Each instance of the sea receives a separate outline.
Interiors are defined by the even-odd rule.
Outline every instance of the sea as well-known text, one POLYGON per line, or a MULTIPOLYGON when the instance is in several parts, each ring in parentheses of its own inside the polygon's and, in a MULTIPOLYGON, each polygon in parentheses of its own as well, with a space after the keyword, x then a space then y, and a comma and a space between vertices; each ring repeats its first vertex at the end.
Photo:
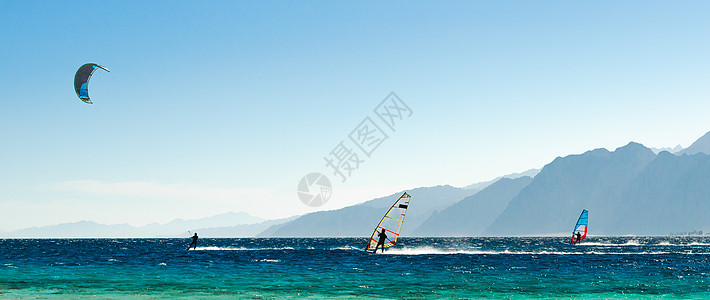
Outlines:
POLYGON ((102 299, 178 298, 275 299, 293 298, 462 299, 544 299, 639 299, 648 298, 671 299, 710 299, 710 237, 592 237, 577 245, 569 245, 569 238, 553 237, 465 238, 401 238, 396 246, 376 255, 358 250, 366 245, 366 238, 251 238, 221 239, 199 238, 197 250, 184 250, 192 239, 0 239, 0 298, 55 299, 97 298, 102 299))

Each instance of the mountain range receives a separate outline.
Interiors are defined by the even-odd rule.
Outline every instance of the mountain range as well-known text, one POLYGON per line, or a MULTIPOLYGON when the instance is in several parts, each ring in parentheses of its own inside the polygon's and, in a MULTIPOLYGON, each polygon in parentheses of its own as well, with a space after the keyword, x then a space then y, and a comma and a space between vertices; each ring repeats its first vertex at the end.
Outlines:
MULTIPOLYGON (((230 212, 209 217, 192 220, 177 219, 165 224, 154 223, 139 227, 124 224, 110 225, 100 224, 90 221, 82 221, 48 226, 34 227, 3 233, 4 237, 22 238, 27 237, 55 237, 59 238, 88 237, 177 237, 190 235, 190 232, 203 231, 219 231, 223 235, 228 231, 232 237, 251 237, 273 225, 279 223, 274 221, 266 221, 261 218, 253 216, 243 212, 230 212)), ((284 219, 279 221, 288 221, 284 219)))
MULTIPOLYGON (((341 237, 368 236, 372 233, 382 216, 403 193, 403 191, 384 197, 375 199, 356 205, 336 210, 316 212, 304 215, 292 221, 277 225, 258 236, 264 237, 341 237)), ((406 224, 403 228, 401 234, 406 235, 410 234, 415 228, 429 217, 433 211, 443 209, 468 196, 474 194, 475 190, 447 186, 439 186, 418 188, 407 191, 413 197, 411 201, 416 201, 416 205, 410 205, 406 217, 406 224)))
POLYGON ((662 152, 657 155, 641 144, 631 143, 612 152, 601 148, 581 154, 557 159, 543 168, 533 181, 511 200, 508 206, 485 231, 483 235, 540 235, 570 231, 581 209, 589 209, 590 230, 595 234, 608 235, 657 235, 698 230, 706 230, 710 228, 710 176, 710 156, 703 153, 676 156, 668 152, 662 152))
POLYGON ((474 183, 466 186, 463 188, 477 190, 479 191, 500 180, 505 178, 510 179, 514 179, 522 177, 535 177, 540 171, 540 169, 530 169, 523 172, 518 173, 514 173, 498 177, 492 180, 474 183))
POLYGON ((440 211, 435 211, 420 225, 414 230, 414 234, 420 236, 476 236, 481 235, 486 228, 486 225, 491 224, 495 219, 508 205, 511 200, 525 187, 531 183, 533 178, 526 176, 513 179, 507 178, 502 178, 477 193, 467 197, 440 211))
MULTIPOLYGON (((706 134, 677 156, 664 150, 658 154, 643 145, 632 142, 613 151, 597 149, 580 154, 557 158, 539 170, 531 170, 532 176, 514 176, 467 187, 476 192, 464 197, 452 187, 419 188, 407 192, 412 196, 409 211, 424 203, 426 207, 417 211, 416 215, 408 213, 401 235, 428 236, 501 236, 534 235, 567 235, 583 209, 589 209, 591 234, 624 235, 628 234, 655 235, 710 229, 710 206, 710 157, 705 153, 710 153, 710 134, 706 134), (437 203, 440 208, 449 202, 449 206, 438 209, 431 203, 437 203)), ((387 208, 401 192, 390 196, 334 211, 325 211, 305 215, 290 222, 275 226, 264 232, 259 236, 368 236, 387 208)))
MULTIPOLYGON (((596 149, 580 155, 572 155, 565 157, 559 157, 544 167, 535 179, 510 201, 508 206, 483 233, 487 235, 535 235, 564 232, 573 225, 582 209, 588 209, 590 213, 590 226, 616 218, 616 203, 619 199, 624 188, 643 171, 644 167, 655 158, 654 152, 637 143, 631 143, 612 152, 605 149, 596 149)), ((595 225, 595 232, 599 231, 599 225, 595 225)))
POLYGON ((688 155, 700 153, 710 154, 710 132, 708 132, 692 144, 687 148, 680 150, 681 151, 671 152, 677 155, 689 154, 688 155))
MULTIPOLYGON (((556 158, 541 169, 534 169, 459 188, 445 185, 406 190, 412 197, 401 236, 503 236, 564 235, 569 234, 582 208, 589 211, 590 235, 663 235, 676 232, 710 231, 710 146, 710 131, 686 149, 678 147, 671 149, 676 154, 660 149, 651 149, 633 142, 614 150, 596 149, 580 154, 556 158)), ((139 228, 125 224, 107 225, 86 221, 25 229, 0 233, 5 237, 173 237, 186 236, 186 230, 199 231, 203 237, 326 237, 369 236, 387 210, 405 191, 400 192, 337 210, 321 211, 279 220, 266 220, 243 213, 228 213, 196 220, 177 220, 164 224, 153 223, 139 228)))

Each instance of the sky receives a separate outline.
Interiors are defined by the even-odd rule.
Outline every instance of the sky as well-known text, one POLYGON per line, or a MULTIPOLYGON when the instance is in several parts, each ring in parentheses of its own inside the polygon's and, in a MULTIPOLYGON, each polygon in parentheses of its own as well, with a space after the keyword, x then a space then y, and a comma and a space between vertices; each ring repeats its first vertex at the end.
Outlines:
POLYGON ((176 218, 193 219, 239 210, 268 219, 339 208, 412 188, 447 184, 458 187, 542 166, 559 157, 603 147, 612 150, 633 141, 652 147, 686 147, 710 129, 710 17, 709 1, 597 1, 593 2, 543 1, 151 1, 0 1, 0 83, 0 231, 85 220, 106 224, 144 225, 153 222, 164 223, 176 218), (303 205, 296 191, 301 178, 313 172, 327 175, 333 190, 328 202, 315 208, 303 205), (80 102, 73 89, 73 75, 82 64, 91 62, 105 66, 112 72, 96 71, 89 84, 92 105, 80 102), (344 182, 324 160, 345 154, 360 153, 344 182), (368 140, 369 157, 349 138, 363 129, 373 129, 384 138, 368 140), (391 129, 379 116, 388 103, 406 104, 391 129))

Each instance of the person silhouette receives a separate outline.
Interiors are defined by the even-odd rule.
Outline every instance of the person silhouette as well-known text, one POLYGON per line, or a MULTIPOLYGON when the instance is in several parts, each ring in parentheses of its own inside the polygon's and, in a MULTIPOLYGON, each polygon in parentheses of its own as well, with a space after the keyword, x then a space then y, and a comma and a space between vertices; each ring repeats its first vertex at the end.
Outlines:
POLYGON ((189 250, 191 246, 192 248, 193 246, 193 250, 196 249, 196 243, 197 245, 198 236, 196 232, 192 238, 192 241, 190 245, 188 246, 186 250, 189 250))
POLYGON ((387 236, 383 227, 382 230, 382 231, 378 233, 379 240, 377 244, 373 253, 376 253, 378 247, 382 246, 382 254, 384 251, 384 246, 387 236))
POLYGON ((573 243, 579 243, 581 240, 581 234, 580 232, 576 232, 575 237, 575 242, 573 243))

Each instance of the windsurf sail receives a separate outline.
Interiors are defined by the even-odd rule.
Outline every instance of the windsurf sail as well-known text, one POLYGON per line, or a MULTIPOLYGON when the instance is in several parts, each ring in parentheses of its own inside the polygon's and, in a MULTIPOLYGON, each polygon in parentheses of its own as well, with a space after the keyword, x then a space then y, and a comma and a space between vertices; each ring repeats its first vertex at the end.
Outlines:
POLYGON ((77 71, 75 75, 75 81, 74 83, 76 95, 84 102, 88 104, 92 104, 88 94, 88 84, 91 77, 95 70, 99 68, 104 70, 110 72, 106 67, 93 63, 88 63, 81 66, 77 71))
POLYGON ((588 222, 588 212, 585 208, 582 212, 574 228, 572 235, 571 244, 575 244, 586 238, 587 234, 588 222))
POLYGON ((401 231, 405 215, 408 208, 411 197, 405 192, 391 207, 384 216, 375 229, 372 234, 365 250, 376 249, 379 239, 379 235, 383 229, 387 237, 384 244, 385 248, 396 245, 399 236, 401 231))

